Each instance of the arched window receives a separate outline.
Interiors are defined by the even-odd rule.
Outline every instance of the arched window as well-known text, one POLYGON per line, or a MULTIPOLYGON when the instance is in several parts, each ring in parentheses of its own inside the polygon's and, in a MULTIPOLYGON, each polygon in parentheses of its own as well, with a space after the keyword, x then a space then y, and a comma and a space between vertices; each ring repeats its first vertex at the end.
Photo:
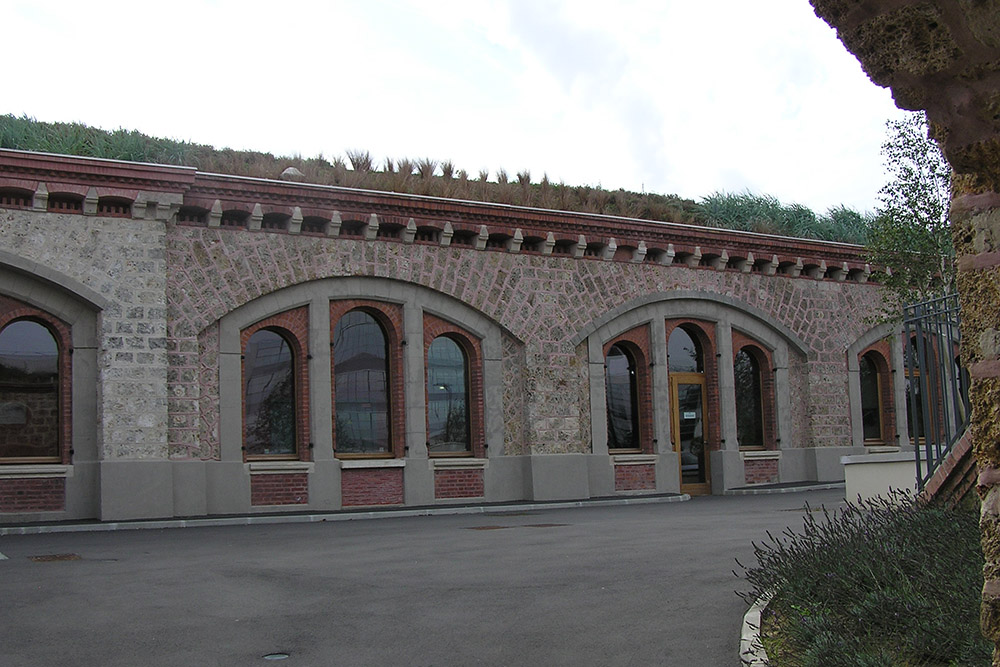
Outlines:
POLYGON ((623 449, 640 449, 637 390, 636 367, 632 355, 623 347, 616 344, 609 349, 606 359, 606 392, 608 432, 608 450, 623 449))
POLYGON ((335 451, 339 454, 386 454, 392 452, 390 435, 389 400, 389 373, 387 336, 379 322, 370 314, 362 310, 352 310, 338 320, 333 332, 335 415, 335 451))
POLYGON ((861 395, 863 434, 866 443, 884 443, 884 433, 882 391, 882 379, 880 373, 877 352, 868 352, 859 359, 859 371, 861 395))
POLYGON ((677 326, 670 334, 668 344, 668 368, 670 372, 691 372, 700 373, 704 372, 703 356, 701 346, 696 338, 686 331, 683 326, 677 326))
POLYGON ((291 346, 284 336, 274 330, 262 329, 251 335, 244 351, 244 445, 247 457, 292 457, 297 454, 296 433, 296 408, 295 361, 291 346))
POLYGON ((762 389, 760 365, 757 359, 747 348, 743 348, 734 357, 734 381, 736 405, 737 436, 740 448, 756 448, 763 449, 765 445, 764 438, 762 389))
POLYGON ((60 401, 60 350, 56 339, 45 325, 31 319, 20 319, 7 324, 0 332, 0 459, 26 459, 44 461, 59 461, 62 412, 60 401))
POLYGON ((447 336, 437 336, 428 348, 427 361, 427 393, 428 451, 429 455, 471 451, 469 407, 468 359, 461 346, 453 339, 447 336))

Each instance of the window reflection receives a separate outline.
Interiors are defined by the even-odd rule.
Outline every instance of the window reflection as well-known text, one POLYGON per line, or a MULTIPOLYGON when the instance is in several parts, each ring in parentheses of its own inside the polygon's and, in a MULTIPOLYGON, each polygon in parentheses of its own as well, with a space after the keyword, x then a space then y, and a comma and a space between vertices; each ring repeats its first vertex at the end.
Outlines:
POLYGON ((57 342, 48 328, 33 320, 19 320, 9 324, 0 331, 0 458, 55 458, 59 456, 60 409, 59 404, 59 350, 57 342))
POLYGON ((338 453, 385 453, 390 451, 387 338, 380 324, 367 312, 356 310, 344 315, 336 324, 333 335, 335 409, 335 448, 338 453))
POLYGON ((251 335, 244 353, 244 425, 246 456, 290 456, 296 453, 295 431, 296 427, 295 416, 294 361, 290 345, 283 336, 274 331, 263 329, 251 335))
POLYGON ((668 343, 668 368, 670 372, 704 372, 702 353, 701 347, 696 339, 680 325, 671 332, 668 343))
POLYGON ((738 442, 740 447, 749 448, 764 448, 763 427, 763 417, 760 368, 756 358, 744 349, 740 349, 734 360, 734 372, 738 442))
POLYGON ((606 359, 606 397, 608 417, 608 449, 636 449, 640 448, 639 437, 637 402, 636 369, 632 355, 618 345, 612 345, 606 359))
POLYGON ((861 357, 859 361, 863 434, 866 441, 883 441, 882 426, 882 412, 880 394, 880 379, 876 364, 870 355, 874 353, 869 353, 861 357))
POLYGON ((467 359, 464 352, 456 341, 446 336, 435 338, 429 347, 427 363, 428 385, 428 453, 459 452, 470 450, 468 407, 467 359))

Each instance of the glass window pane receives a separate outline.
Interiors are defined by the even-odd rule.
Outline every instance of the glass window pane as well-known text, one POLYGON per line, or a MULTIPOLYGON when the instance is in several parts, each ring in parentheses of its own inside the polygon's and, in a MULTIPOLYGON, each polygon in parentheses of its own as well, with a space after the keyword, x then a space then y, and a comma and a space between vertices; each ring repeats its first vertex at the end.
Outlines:
POLYGON ((757 361, 746 350, 740 350, 734 359, 734 371, 738 442, 741 447, 764 447, 763 430, 763 419, 760 370, 757 361))
POLYGON ((681 327, 677 327, 671 332, 668 343, 668 369, 672 372, 704 372, 701 348, 697 340, 681 327))
POLYGON ((31 320, 20 320, 7 325, 0 333, 0 458, 27 457, 59 457, 60 416, 59 395, 59 350, 56 340, 45 326, 31 320))
POLYGON ((295 432, 296 428, 295 407, 294 362, 291 349, 285 338, 274 331, 260 330, 251 336, 244 353, 244 372, 245 392, 244 415, 245 448, 248 456, 274 455, 294 455, 296 451, 295 432))
POLYGON ((866 354, 859 361, 863 431, 865 440, 883 440, 879 379, 877 367, 866 354))
POLYGON ((443 335, 435 339, 429 347, 427 364, 428 382, 428 452, 433 453, 467 451, 471 449, 469 436, 467 366, 465 354, 457 342, 443 335))
POLYGON ((682 483, 687 484, 708 482, 706 459, 703 402, 704 384, 677 383, 677 424, 679 430, 677 434, 679 445, 681 461, 682 483))
POLYGON ((357 310, 345 314, 337 323, 333 332, 336 449, 337 453, 386 453, 390 450, 387 337, 374 317, 363 311, 357 310))
POLYGON ((639 437, 635 365, 630 355, 617 345, 613 345, 609 351, 606 360, 606 397, 608 418, 608 449, 634 449, 640 447, 639 437))

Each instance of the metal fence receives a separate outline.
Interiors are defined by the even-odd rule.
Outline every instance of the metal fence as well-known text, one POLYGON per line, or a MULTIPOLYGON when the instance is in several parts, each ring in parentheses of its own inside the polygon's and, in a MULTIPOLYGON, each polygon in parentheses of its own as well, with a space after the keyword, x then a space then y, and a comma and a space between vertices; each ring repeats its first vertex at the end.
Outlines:
POLYGON ((969 420, 969 372, 959 362, 959 302, 957 293, 904 307, 904 354, 907 412, 910 437, 915 446, 918 489, 922 489, 958 439, 963 435, 969 420))

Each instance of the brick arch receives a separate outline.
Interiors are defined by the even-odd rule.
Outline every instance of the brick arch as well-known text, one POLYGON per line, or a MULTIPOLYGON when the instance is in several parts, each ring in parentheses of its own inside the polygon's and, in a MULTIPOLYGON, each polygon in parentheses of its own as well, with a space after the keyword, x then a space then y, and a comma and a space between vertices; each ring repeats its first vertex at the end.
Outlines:
POLYGON ((762 415, 762 435, 764 449, 769 450, 777 449, 779 445, 776 430, 775 389, 773 356, 771 351, 756 341, 738 332, 733 333, 733 363, 740 352, 744 352, 751 356, 757 365, 759 375, 760 391, 760 399, 762 415))
POLYGON ((603 355, 605 362, 612 347, 619 346, 632 356, 636 371, 636 405, 638 426, 639 450, 644 453, 653 453, 653 445, 654 433, 652 423, 652 381, 650 371, 650 347, 649 326, 643 325, 630 330, 605 343, 603 347, 603 355))
POLYGON ((909 428, 906 419, 905 382, 896 382, 896 378, 902 371, 904 360, 901 327, 895 323, 884 323, 874 327, 860 336, 846 350, 849 407, 851 422, 851 445, 858 448, 866 446, 863 430, 860 383, 860 358, 870 352, 875 352, 880 363, 879 372, 882 386, 881 390, 884 445, 897 446, 908 441, 909 428), (905 415, 901 420, 897 415, 905 415))
POLYGON ((476 457, 484 457, 486 453, 483 416, 484 410, 482 365, 483 361, 482 342, 479 338, 471 334, 462 327, 439 317, 424 313, 424 346, 423 353, 425 372, 424 384, 425 392, 425 400, 429 402, 427 383, 427 360, 430 346, 437 337, 445 336, 456 342, 466 356, 469 426, 471 454, 476 457))
MULTIPOLYGON (((309 385, 308 352, 309 348, 308 329, 308 308, 300 307, 264 319, 242 330, 240 336, 241 350, 245 351, 248 343, 254 334, 263 330, 270 330, 281 336, 291 346, 293 358, 295 409, 296 425, 296 458, 308 462, 311 458, 310 440, 309 385)), ((244 404, 243 409, 245 415, 245 366, 243 379, 244 390, 241 394, 241 400, 244 404)))
POLYGON ((669 348, 669 340, 672 333, 679 328, 696 340, 701 347, 705 385, 706 404, 704 410, 704 441, 706 450, 711 451, 720 449, 722 442, 720 427, 720 408, 719 375, 717 352, 717 344, 713 322, 691 318, 668 320, 666 327, 665 345, 669 348))
MULTIPOLYGON (((398 458, 404 456, 406 446, 405 441, 405 405, 403 367, 404 367, 402 326, 403 316, 402 309, 398 304, 362 299, 348 299, 338 300, 332 299, 330 303, 329 328, 331 335, 341 318, 351 312, 360 311, 369 314, 378 323, 386 337, 388 374, 390 441, 389 455, 398 458)), ((336 389, 331 386, 331 406, 334 415, 333 432, 333 442, 336 443, 336 389)), ((331 340, 330 370, 331 376, 335 378, 335 362, 333 351, 333 341, 331 340)))
POLYGON ((56 427, 57 437, 55 461, 65 464, 71 463, 73 450, 72 445, 72 343, 70 325, 47 312, 13 298, 0 295, 0 334, 11 324, 23 321, 33 322, 44 328, 52 336, 57 348, 57 370, 58 368, 56 418, 59 422, 56 427))

